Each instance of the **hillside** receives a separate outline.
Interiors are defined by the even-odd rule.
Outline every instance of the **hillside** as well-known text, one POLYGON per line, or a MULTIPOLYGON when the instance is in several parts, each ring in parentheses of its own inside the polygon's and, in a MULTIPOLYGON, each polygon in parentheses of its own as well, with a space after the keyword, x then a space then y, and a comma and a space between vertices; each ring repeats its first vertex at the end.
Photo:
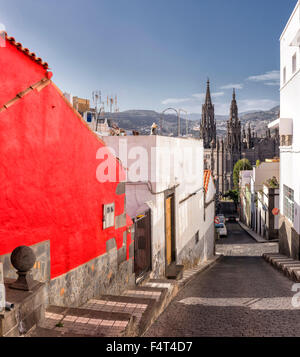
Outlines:
MULTIPOLYGON (((149 135, 151 126, 154 122, 159 125, 161 118, 161 114, 150 110, 129 110, 124 112, 114 113, 106 113, 106 117, 111 118, 118 124, 118 126, 130 132, 133 130, 139 131, 141 135, 149 135)), ((257 131, 259 137, 265 133, 268 123, 279 117, 279 106, 278 106, 267 111, 254 111, 240 114, 240 118, 242 126, 250 124, 253 130, 257 131)), ((183 136, 186 132, 186 123, 187 121, 189 133, 196 137, 199 137, 199 122, 201 118, 201 114, 192 114, 187 116, 186 120, 182 114, 181 123, 181 133, 183 136)), ((165 114, 163 117, 163 135, 177 136, 177 116, 173 114, 165 114)), ((217 127, 217 134, 221 136, 225 134, 228 117, 216 115, 217 127)))

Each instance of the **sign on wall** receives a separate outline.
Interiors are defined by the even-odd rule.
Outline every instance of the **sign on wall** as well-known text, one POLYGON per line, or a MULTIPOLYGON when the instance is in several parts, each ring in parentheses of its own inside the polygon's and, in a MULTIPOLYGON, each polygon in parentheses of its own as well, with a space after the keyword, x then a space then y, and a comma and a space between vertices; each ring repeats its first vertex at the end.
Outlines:
POLYGON ((4 310, 5 308, 5 291, 4 278, 3 269, 3 265, 4 264, 0 263, 0 312, 4 310))

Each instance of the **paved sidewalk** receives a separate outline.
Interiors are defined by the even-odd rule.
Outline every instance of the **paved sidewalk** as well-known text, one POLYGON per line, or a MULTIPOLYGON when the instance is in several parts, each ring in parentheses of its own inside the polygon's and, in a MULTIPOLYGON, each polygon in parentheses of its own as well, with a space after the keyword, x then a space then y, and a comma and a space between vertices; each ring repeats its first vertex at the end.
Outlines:
MULTIPOLYGON (((224 251, 224 256, 213 266, 195 277, 189 284, 184 287, 143 336, 150 337, 255 337, 300 336, 300 309, 292 307, 292 299, 295 293, 292 289, 294 283, 269 265, 261 256, 266 250, 275 249, 278 243, 258 243, 253 239, 236 223, 229 223, 228 228, 228 237, 220 240, 217 246, 217 252, 224 251)), ((279 257, 276 251, 271 253, 269 257, 279 257)), ((289 260, 284 263, 287 269, 291 269, 289 260)), ((293 261, 293 269, 297 271, 297 267, 293 261)))
POLYGON ((239 225, 253 238, 259 243, 263 243, 278 242, 278 240, 267 240, 262 237, 255 232, 244 224, 242 222, 238 221, 239 225))

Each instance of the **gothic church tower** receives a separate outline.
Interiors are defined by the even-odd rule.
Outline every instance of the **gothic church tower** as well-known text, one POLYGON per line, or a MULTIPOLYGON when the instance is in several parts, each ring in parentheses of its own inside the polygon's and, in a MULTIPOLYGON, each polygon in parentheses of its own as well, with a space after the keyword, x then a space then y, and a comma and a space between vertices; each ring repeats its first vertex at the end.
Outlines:
POLYGON ((203 139, 204 148, 215 148, 216 146, 216 124, 214 112, 214 106, 212 103, 210 91, 210 83, 208 79, 207 84, 207 86, 205 103, 202 107, 202 116, 200 124, 200 138, 203 139))
POLYGON ((233 96, 231 104, 230 113, 230 117, 227 123, 227 135, 226 142, 227 150, 232 154, 234 154, 239 157, 241 156, 241 142, 242 144, 241 135, 241 125, 240 121, 238 117, 238 108, 237 106, 235 90, 233 90, 233 96))

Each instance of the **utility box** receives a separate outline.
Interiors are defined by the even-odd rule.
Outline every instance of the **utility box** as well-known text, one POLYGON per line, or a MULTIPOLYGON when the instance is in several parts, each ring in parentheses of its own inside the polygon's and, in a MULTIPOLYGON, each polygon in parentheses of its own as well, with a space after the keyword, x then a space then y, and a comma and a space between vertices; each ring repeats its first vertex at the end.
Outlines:
POLYGON ((113 227, 115 223, 114 221, 115 215, 115 203, 110 203, 112 204, 107 204, 103 205, 103 229, 110 228, 108 227, 113 227))

